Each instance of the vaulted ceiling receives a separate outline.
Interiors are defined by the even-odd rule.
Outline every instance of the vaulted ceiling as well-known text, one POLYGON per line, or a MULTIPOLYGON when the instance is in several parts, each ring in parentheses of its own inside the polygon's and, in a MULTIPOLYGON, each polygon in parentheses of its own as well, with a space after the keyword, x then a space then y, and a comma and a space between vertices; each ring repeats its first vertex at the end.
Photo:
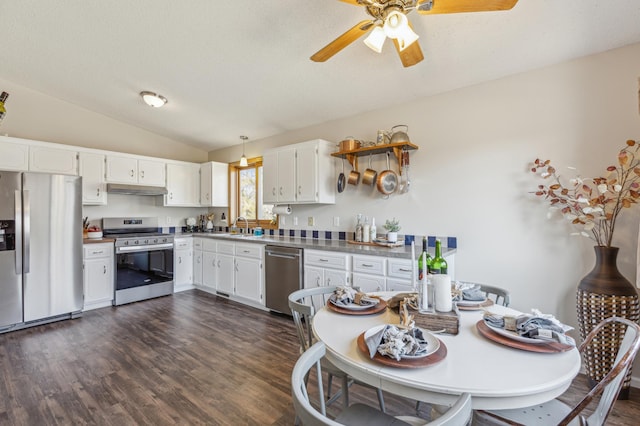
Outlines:
POLYGON ((209 151, 241 143, 239 135, 249 135, 250 141, 369 110, 381 108, 634 43, 640 42, 640 0, 520 0, 512 10, 501 12, 466 13, 427 16, 410 13, 409 18, 419 38, 426 60, 405 69, 389 41, 379 55, 358 40, 324 63, 312 62, 308 57, 357 23, 368 18, 363 8, 338 0, 213 1, 209 0, 134 0, 82 1, 0 0, 0 78, 16 83, 116 119, 209 151), (158 92, 170 100, 166 106, 158 110, 144 105, 138 95, 143 89, 158 92))

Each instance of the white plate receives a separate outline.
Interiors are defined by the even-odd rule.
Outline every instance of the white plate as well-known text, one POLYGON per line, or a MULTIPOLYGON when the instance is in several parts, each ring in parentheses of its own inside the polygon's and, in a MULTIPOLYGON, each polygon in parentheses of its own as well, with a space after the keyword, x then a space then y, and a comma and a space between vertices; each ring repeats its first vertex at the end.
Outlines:
MULTIPOLYGON (((427 351, 423 354, 417 356, 409 355, 402 355, 401 358, 404 359, 414 359, 423 358, 428 356, 434 353, 439 349, 440 345, 440 341, 431 333, 427 330, 421 329, 423 336, 427 343, 427 351)), ((378 332, 389 324, 383 324, 372 328, 367 330, 364 334, 365 341, 370 336, 378 332)), ((403 326, 395 324, 391 324, 398 328, 404 328, 403 326)))
POLYGON ((349 310, 357 311, 361 310, 370 309, 376 306, 377 306, 377 304, 373 305, 374 304, 362 305, 352 303, 348 305, 341 304, 334 302, 336 301, 332 298, 328 299, 333 305, 337 307, 342 308, 349 310))
POLYGON ((483 300, 474 301, 468 300, 464 300, 456 301, 457 304, 461 306, 472 306, 481 304, 486 302, 487 300, 486 296, 483 300))
POLYGON ((516 332, 503 329, 504 328, 499 328, 491 325, 485 321, 485 325, 493 331, 501 335, 511 339, 517 341, 530 344, 542 344, 549 343, 549 340, 538 339, 534 339, 521 336, 516 332))

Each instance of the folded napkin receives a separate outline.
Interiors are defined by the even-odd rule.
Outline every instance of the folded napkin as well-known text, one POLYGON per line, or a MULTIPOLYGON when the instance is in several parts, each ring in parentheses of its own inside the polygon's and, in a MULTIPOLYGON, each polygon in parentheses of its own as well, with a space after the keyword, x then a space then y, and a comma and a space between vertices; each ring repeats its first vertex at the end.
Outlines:
POLYGON ((331 299, 336 305, 341 306, 347 306, 351 304, 356 304, 364 306, 373 306, 379 303, 380 299, 368 296, 364 293, 355 288, 344 286, 342 287, 338 287, 334 293, 331 297, 331 299))
POLYGON ((474 301, 483 302, 486 298, 485 293, 481 291, 480 284, 467 283, 461 282, 456 282, 455 287, 453 301, 457 301, 461 300, 460 297, 465 301, 474 301))
POLYGON ((575 346, 575 340, 565 333, 573 328, 562 323, 549 314, 542 314, 538 309, 532 309, 532 314, 524 314, 517 316, 504 316, 497 314, 486 312, 483 317, 484 321, 490 326, 494 327, 517 332, 520 336, 528 338, 559 342, 560 343, 575 346))
POLYGON ((392 325, 386 325, 377 332, 369 336, 365 339, 369 352, 371 358, 373 358, 377 352, 384 356, 390 357, 400 361, 403 355, 418 356, 426 353, 428 345, 421 330, 417 328, 406 329, 397 327, 392 325))

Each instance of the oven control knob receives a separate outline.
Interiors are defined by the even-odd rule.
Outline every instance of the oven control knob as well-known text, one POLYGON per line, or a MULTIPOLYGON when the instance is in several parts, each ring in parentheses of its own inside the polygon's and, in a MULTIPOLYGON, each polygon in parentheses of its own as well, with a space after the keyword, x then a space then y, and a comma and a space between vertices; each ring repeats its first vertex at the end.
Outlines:
POLYGON ((156 244, 158 243, 158 239, 156 237, 154 240, 153 238, 153 243, 156 244))
POLYGON ((134 240, 134 244, 137 245, 139 244, 139 240, 134 240))
POLYGON ((144 244, 148 244, 149 242, 148 238, 147 240, 144 240, 144 244))
POLYGON ((124 241, 124 243, 122 243, 126 246, 129 245, 129 241, 124 241))

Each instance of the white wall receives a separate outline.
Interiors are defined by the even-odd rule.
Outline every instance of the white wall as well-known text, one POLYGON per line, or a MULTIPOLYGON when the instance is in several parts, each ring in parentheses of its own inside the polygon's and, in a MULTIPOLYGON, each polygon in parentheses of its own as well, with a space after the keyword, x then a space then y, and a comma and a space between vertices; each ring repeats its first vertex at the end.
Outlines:
MULTIPOLYGON (((374 141, 377 129, 388 129, 397 124, 408 124, 410 140, 421 148, 411 153, 411 192, 384 200, 371 188, 349 186, 331 206, 294 207, 294 214, 305 225, 307 216, 315 216, 318 229, 351 230, 357 213, 375 216, 378 224, 393 216, 401 219, 402 233, 457 236, 456 274, 459 279, 489 283, 511 289, 514 308, 527 311, 534 307, 553 314, 576 327, 575 290, 579 281, 594 265, 593 243, 589 239, 568 236, 571 230, 561 219, 546 220, 547 205, 530 194, 539 183, 528 170, 528 164, 538 156, 551 159, 559 166, 574 165, 586 176, 603 174, 607 165, 613 164, 627 139, 640 139, 638 87, 640 72, 640 43, 628 47, 389 108, 381 109, 247 144, 246 151, 248 157, 261 155, 264 148, 318 138, 339 141, 348 135, 374 141), (341 227, 332 227, 333 216, 340 217, 341 227)), ((627 278, 635 282, 639 208, 625 211, 618 223, 613 244, 620 247, 619 268, 627 278)), ((216 161, 235 161, 242 155, 239 147, 210 152, 209 159, 216 161)), ((397 85, 397 90, 412 90, 399 80, 384 83, 397 85)), ((383 156, 377 155, 374 169, 384 170, 383 156)), ((285 228, 295 228, 288 217, 285 228)))
POLYGON ((191 147, 180 142, 163 137, 140 128, 126 124, 69 103, 5 80, 0 78, 0 90, 10 93, 6 106, 8 113, 0 125, 0 134, 16 137, 100 149, 185 161, 202 162, 207 161, 207 152, 191 147))

